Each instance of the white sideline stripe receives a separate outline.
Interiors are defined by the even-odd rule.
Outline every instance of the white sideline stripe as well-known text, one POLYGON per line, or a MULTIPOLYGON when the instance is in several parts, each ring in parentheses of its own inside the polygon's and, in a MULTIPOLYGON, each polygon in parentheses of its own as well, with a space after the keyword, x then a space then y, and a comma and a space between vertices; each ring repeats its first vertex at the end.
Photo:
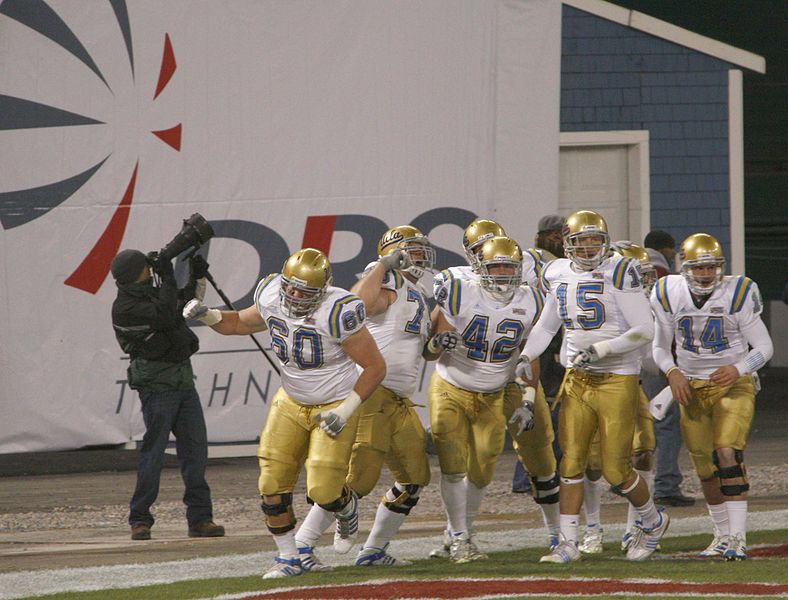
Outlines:
MULTIPOLYGON (((66 592, 93 591, 107 589, 136 588, 147 585, 164 584, 181 581, 261 575, 272 564, 276 551, 177 561, 82 568, 25 571, 0 574, 0 600, 11 600, 24 597, 66 592)), ((542 528, 522 528, 507 530, 478 532, 473 538, 483 550, 507 551, 537 547, 546 547, 546 535, 542 528)), ((442 535, 393 540, 388 549, 394 556, 408 559, 424 559, 434 547, 442 544, 442 535)), ((748 531, 788 528, 788 509, 748 513, 748 531)), ((688 535, 712 531, 709 516, 675 519, 671 521, 670 535, 688 535)), ((323 563, 334 566, 347 566, 353 563, 356 554, 337 555, 330 546, 318 547, 318 553, 323 563)), ((620 538, 624 530, 621 524, 605 526, 607 540, 620 538)))

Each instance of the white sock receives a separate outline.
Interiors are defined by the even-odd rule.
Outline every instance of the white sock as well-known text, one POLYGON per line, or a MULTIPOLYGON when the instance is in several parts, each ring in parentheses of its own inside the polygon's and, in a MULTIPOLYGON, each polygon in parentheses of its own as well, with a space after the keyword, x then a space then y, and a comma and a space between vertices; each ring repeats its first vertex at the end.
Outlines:
MULTIPOLYGON (((627 522, 625 531, 630 534, 634 526, 635 522, 639 516, 637 511, 634 506, 630 503, 628 507, 627 522)), ((654 474, 650 471, 635 470, 646 483, 649 489, 650 495, 653 488, 654 474)))
POLYGON ((450 532, 455 535, 467 532, 467 512, 466 489, 463 479, 455 480, 457 475, 448 475, 442 474, 440 483, 441 487, 441 497, 447 517, 450 532))
POLYGON ((297 541, 307 546, 315 546, 321 536, 335 520, 334 514, 324 509, 318 505, 314 503, 294 537, 297 541))
POLYGON ((289 558, 299 557, 299 554, 296 546, 295 537, 292 530, 288 532, 280 535, 274 535, 272 536, 278 548, 280 557, 289 558))
POLYGON ((466 494, 466 514, 467 530, 470 534, 474 520, 478 512, 484 493, 485 488, 479 488, 467 479, 464 479, 466 494))
MULTIPOLYGON (((383 548, 396 534, 407 516, 407 514, 390 511, 382 501, 378 506, 375 519, 370 533, 366 541, 363 546, 365 548, 383 548)), ((390 503, 396 499, 390 488, 386 493, 386 498, 390 503)), ((395 486, 399 489, 405 489, 404 485, 395 482, 395 486)))
POLYGON ((713 523, 716 534, 726 536, 730 534, 729 521, 727 507, 725 501, 722 504, 712 505, 707 504, 708 511, 713 523))
POLYGON ((649 496, 648 500, 643 506, 635 507, 641 522, 644 528, 649 529, 659 524, 661 519, 652 498, 649 496))
POLYGON ((583 508, 585 519, 586 527, 594 527, 599 526, 600 521, 601 496, 603 491, 602 478, 593 481, 585 477, 583 508))
POLYGON ((560 534, 560 512, 559 503, 556 502, 551 504, 539 504, 542 513, 545 526, 551 536, 560 534))
POLYGON ((725 501, 724 504, 726 508, 728 516, 730 535, 740 535, 746 542, 746 525, 748 506, 747 500, 741 500, 739 501, 725 501))
POLYGON ((565 540, 576 545, 578 536, 579 515, 570 515, 560 514, 560 530, 565 540))

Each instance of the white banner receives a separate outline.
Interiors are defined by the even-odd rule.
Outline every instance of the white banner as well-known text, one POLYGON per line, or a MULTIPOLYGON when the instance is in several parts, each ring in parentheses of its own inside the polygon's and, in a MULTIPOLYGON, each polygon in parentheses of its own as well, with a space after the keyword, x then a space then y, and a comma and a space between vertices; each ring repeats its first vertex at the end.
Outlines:
MULTIPOLYGON (((238 307, 249 306, 257 279, 280 268, 287 255, 308 244, 328 251, 337 284, 348 288, 366 263, 374 259, 376 242, 385 228, 410 222, 421 228, 439 248, 439 267, 461 263, 461 230, 476 216, 494 217, 524 246, 531 246, 537 219, 557 207, 560 49, 560 3, 553 0, 297 1, 120 0, 79 2, 6 0, 0 4, 0 245, 2 252, 0 335, 0 374, 3 417, 0 421, 0 453, 68 449, 138 440, 144 431, 137 396, 125 383, 127 360, 114 339, 109 311, 117 290, 107 270, 118 249, 158 250, 180 230, 182 220, 199 211, 217 232, 206 248, 215 280, 238 307)), ((192 359, 212 441, 252 441, 259 435, 270 400, 280 381, 248 338, 226 338, 199 326, 201 351, 192 359)), ((220 306, 219 296, 211 289, 205 301, 220 306)), ((422 390, 415 401, 427 404, 422 390)))

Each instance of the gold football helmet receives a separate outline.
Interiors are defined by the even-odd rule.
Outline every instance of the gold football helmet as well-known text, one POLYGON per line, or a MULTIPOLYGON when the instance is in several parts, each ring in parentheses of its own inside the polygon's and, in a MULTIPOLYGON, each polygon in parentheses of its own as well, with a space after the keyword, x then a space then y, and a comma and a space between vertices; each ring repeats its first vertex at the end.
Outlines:
POLYGON ((634 259, 639 262, 643 286, 646 296, 649 296, 656 282, 656 270, 652 264, 647 251, 642 247, 627 240, 623 240, 615 242, 611 246, 611 250, 616 252, 627 258, 634 259))
POLYGON ((477 252, 485 241, 496 236, 506 236, 505 232, 502 226, 493 220, 481 218, 477 218, 466 227, 463 237, 463 246, 466 256, 467 261, 474 271, 478 273, 480 268, 477 252))
POLYGON ((522 283, 522 252, 518 244, 510 238, 505 236, 495 236, 484 241, 478 251, 478 257, 480 268, 480 282, 483 289, 496 299, 505 302, 510 302, 516 290, 522 283))
POLYGON ((610 240, 606 222, 603 217, 594 211, 586 210, 581 210, 571 214, 567 218, 562 230, 565 254, 579 268, 586 271, 591 271, 601 264, 608 255, 610 247, 610 240))
POLYGON ((725 260, 724 254, 721 245, 713 236, 703 233, 697 233, 688 237, 682 242, 679 253, 681 264, 681 273, 684 277, 691 291, 695 294, 705 296, 711 294, 716 287, 722 282, 725 260))
POLYGON ((435 261, 435 251, 428 239, 419 229, 410 225, 403 225, 394 227, 386 231, 379 241, 377 249, 379 258, 388 255, 396 249, 402 249, 408 254, 410 265, 403 270, 418 279, 422 277, 425 271, 432 271, 435 261))
POLYGON ((319 306, 332 280, 331 266, 325 254, 317 249, 307 248, 298 251, 292 255, 285 261, 282 271, 282 281, 280 289, 280 298, 282 309, 287 316, 293 318, 301 318, 309 315, 319 306))

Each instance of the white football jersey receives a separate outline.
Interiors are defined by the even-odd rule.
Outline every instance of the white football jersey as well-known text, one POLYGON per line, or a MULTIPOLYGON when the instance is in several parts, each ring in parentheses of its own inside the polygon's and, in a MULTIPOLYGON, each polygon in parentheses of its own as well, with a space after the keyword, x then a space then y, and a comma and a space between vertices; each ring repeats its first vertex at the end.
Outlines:
MULTIPOLYGON (((410 397, 416 389, 420 372, 423 365, 422 350, 429 336, 430 330, 430 312, 427 299, 419 286, 410 282, 399 271, 387 271, 380 287, 396 293, 397 297, 384 313, 367 317, 367 327, 375 340, 386 362, 387 372, 382 385, 402 397, 410 397)), ((368 270, 377 263, 370 263, 368 270)))
POLYGON ((692 378, 707 379, 719 367, 734 364, 742 360, 749 350, 748 343, 740 331, 760 318, 763 306, 757 284, 749 278, 741 276, 725 276, 700 309, 696 306, 683 275, 669 275, 660 279, 652 291, 651 302, 659 326, 669 327, 674 336, 677 365, 685 376, 692 378))
MULTIPOLYGON (((592 271, 575 270, 570 259, 557 259, 545 265, 542 275, 543 288, 555 297, 558 314, 563 323, 564 334, 561 352, 561 364, 567 368, 577 353, 594 343, 618 337, 637 324, 627 322, 617 303, 617 297, 621 294, 644 294, 636 261, 613 254, 592 271)), ((634 375, 640 373, 641 352, 637 351, 610 355, 585 367, 589 372, 634 375)), ((646 311, 642 319, 652 319, 651 311, 646 311)))
POLYGON ((512 378, 513 368, 519 355, 519 348, 538 319, 544 303, 541 293, 535 288, 524 286, 518 288, 511 302, 505 304, 494 299, 484 291, 478 282, 459 278, 449 269, 437 274, 434 281, 434 296, 448 322, 462 338, 454 350, 442 353, 436 365, 436 370, 441 377, 453 385, 469 391, 488 393, 502 389, 512 378))
POLYGON ((351 335, 365 327, 365 311, 363 303, 358 297, 341 288, 330 286, 320 305, 308 318, 290 318, 283 312, 280 301, 281 274, 271 274, 259 282, 254 295, 255 306, 266 323, 272 342, 272 346, 281 366, 281 379, 284 390, 292 398, 301 404, 310 405, 324 404, 345 398, 352 390, 358 378, 356 363, 341 349, 341 343, 351 335))

